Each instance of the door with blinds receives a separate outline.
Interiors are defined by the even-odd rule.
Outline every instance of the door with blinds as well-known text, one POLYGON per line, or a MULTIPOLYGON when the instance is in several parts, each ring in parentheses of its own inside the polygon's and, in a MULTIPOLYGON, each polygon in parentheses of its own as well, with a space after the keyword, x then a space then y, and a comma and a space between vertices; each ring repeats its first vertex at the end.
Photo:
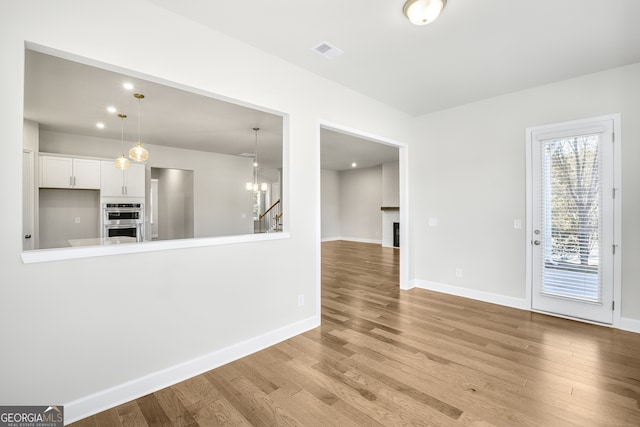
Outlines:
POLYGON ((532 130, 530 135, 531 183, 530 202, 532 219, 530 223, 531 249, 530 269, 531 273, 532 309, 575 318, 607 324, 613 324, 614 262, 616 247, 614 240, 614 212, 616 192, 614 178, 614 131, 613 120, 595 119, 570 125, 547 126, 532 130))

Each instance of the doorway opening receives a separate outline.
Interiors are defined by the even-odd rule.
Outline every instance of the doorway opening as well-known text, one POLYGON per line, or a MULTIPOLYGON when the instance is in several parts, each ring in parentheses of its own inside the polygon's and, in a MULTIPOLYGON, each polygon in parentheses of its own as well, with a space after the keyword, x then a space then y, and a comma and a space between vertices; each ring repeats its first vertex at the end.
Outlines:
POLYGON ((151 167, 151 189, 149 199, 149 210, 150 236, 152 240, 162 240, 194 238, 194 174, 192 170, 151 167))
MULTIPOLYGON (((379 244, 387 250, 399 251, 399 289, 410 289, 408 278, 408 267, 409 251, 408 239, 409 233, 407 196, 408 192, 408 147, 402 143, 332 123, 321 122, 319 126, 318 145, 320 159, 318 205, 320 209, 317 235, 318 239, 318 268, 319 276, 321 271, 320 242, 332 240, 347 240, 357 242, 379 244), (397 228, 398 236, 394 238, 394 222, 400 224, 397 228), (394 217, 389 221, 383 216, 390 213, 394 217), (376 181, 378 186, 371 187, 366 183, 376 181), (383 223, 388 225, 388 231, 383 234, 383 223), (394 249, 394 240, 399 240, 399 247, 394 249)), ((321 283, 318 277, 318 291, 321 283)))

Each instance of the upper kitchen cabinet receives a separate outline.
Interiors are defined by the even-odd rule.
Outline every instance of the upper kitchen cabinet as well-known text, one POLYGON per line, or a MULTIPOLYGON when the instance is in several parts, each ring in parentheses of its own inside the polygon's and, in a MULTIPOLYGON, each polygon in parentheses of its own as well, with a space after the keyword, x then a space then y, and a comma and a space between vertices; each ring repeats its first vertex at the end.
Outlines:
POLYGON ((57 156, 44 155, 40 157, 40 187, 45 188, 86 189, 100 189, 101 181, 101 162, 97 160, 57 156))
POLYGON ((140 163, 132 163, 127 170, 123 171, 115 167, 112 161, 102 161, 101 184, 101 197, 145 197, 145 165, 140 163))

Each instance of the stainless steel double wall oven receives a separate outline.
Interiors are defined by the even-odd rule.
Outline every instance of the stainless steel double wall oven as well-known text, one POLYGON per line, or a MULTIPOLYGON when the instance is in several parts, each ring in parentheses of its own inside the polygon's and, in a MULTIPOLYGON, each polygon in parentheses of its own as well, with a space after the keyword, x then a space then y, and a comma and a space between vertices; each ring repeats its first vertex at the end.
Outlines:
POLYGON ((144 205, 141 203, 103 203, 103 238, 126 237, 134 237, 138 243, 144 240, 144 205))

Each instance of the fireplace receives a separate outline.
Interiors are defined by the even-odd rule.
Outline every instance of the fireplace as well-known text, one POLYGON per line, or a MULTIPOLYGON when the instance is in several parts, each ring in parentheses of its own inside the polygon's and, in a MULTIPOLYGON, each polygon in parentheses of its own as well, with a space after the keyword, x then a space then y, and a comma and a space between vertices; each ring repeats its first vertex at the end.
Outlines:
POLYGON ((393 222, 393 247, 398 248, 400 247, 400 223, 398 222, 393 222))

